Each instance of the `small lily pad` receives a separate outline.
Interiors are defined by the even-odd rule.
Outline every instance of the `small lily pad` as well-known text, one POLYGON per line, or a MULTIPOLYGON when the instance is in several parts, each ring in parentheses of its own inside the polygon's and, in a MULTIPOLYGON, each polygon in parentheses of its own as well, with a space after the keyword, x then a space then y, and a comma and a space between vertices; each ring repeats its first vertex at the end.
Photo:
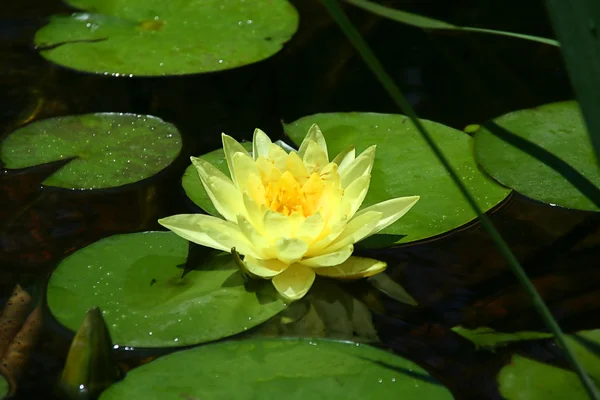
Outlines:
POLYGON ((61 262, 49 281, 47 292, 47 300, 50 311, 60 323, 75 331, 81 324, 88 309, 95 307, 100 307, 113 340, 117 345, 143 347, 165 347, 189 345, 215 340, 242 332, 269 319, 284 309, 285 305, 277 296, 269 281, 253 281, 254 286, 247 289, 242 276, 230 255, 225 253, 206 258, 203 264, 181 277, 188 250, 188 242, 170 232, 147 232, 113 236, 103 239, 76 252, 61 262))
MULTIPOLYGON (((182 178, 182 185, 187 196, 191 200, 203 210, 208 213, 215 216, 219 216, 218 212, 215 208, 203 187, 195 167, 191 163, 186 169, 182 178)), ((227 176, 230 176, 223 149, 219 149, 199 156, 217 168, 227 176)), ((252 142, 241 142, 242 146, 248 151, 252 151, 252 142)))
POLYGON ((528 340, 548 339, 554 336, 550 333, 529 331, 513 332, 509 333, 499 332, 487 327, 482 327, 475 329, 468 329, 461 326, 457 326, 451 329, 453 331, 466 339, 470 341, 478 347, 490 348, 494 348, 514 342, 528 340))
POLYGON ((217 343, 171 354, 153 361, 130 372, 124 380, 108 388, 101 396, 100 400, 201 399, 319 399, 397 399, 400 393, 403 398, 452 399, 450 392, 414 363, 384 351, 365 345, 316 339, 267 339, 217 343))
POLYGON ((73 158, 64 166, 43 181, 43 185, 73 189, 102 189, 116 187, 136 182, 155 175, 173 162, 179 154, 182 147, 180 134, 174 125, 152 116, 115 113, 99 113, 51 118, 34 122, 12 132, 0 145, 0 159, 6 169, 21 169, 51 162, 73 158))
MULTIPOLYGON (((295 143, 300 143, 313 123, 318 124, 326 139, 330 154, 335 155, 351 144, 355 145, 357 154, 373 144, 378 145, 372 174, 370 188, 362 207, 368 206, 397 197, 419 195, 420 199, 410 211, 397 222, 379 233, 396 236, 394 243, 408 243, 442 234, 464 225, 477 217, 444 168, 409 119, 403 115, 367 113, 327 113, 304 117, 284 127, 286 132, 295 143)), ((472 153, 472 138, 467 134, 435 122, 421 120, 470 190, 483 210, 488 210, 497 205, 509 195, 511 191, 499 185, 479 170, 472 153)), ((369 247, 380 247, 375 238, 369 238, 369 247)))
POLYGON ((84 11, 65 16, 53 16, 48 24, 36 33, 35 42, 43 57, 55 63, 81 71, 109 74, 116 76, 152 76, 193 74, 231 69, 263 60, 277 53, 296 31, 298 24, 298 13, 287 0, 215 0, 209 1, 163 0, 118 0, 114 1, 96 0, 70 0, 66 3, 84 11))
MULTIPOLYGON (((565 162, 588 181, 593 190, 600 191, 600 171, 577 101, 566 101, 508 113, 493 120, 493 122, 519 139, 525 139, 565 162)), ((532 199, 546 203, 579 210, 600 211, 600 207, 582 193, 562 175, 546 164, 522 149, 502 139, 483 127, 475 134, 475 148, 477 161, 486 171, 499 182, 532 199)))

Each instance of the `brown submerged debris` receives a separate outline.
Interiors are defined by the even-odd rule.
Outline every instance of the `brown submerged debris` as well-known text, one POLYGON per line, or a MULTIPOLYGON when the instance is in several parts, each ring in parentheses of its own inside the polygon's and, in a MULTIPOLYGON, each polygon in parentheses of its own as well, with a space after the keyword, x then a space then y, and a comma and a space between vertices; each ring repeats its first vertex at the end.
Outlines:
POLYGON ((42 326, 42 313, 39 305, 30 313, 32 297, 18 284, 14 290, 12 295, 7 302, 0 317, 0 374, 3 375, 10 385, 10 392, 13 393, 17 390, 17 382, 27 367, 31 352, 37 343, 42 326))

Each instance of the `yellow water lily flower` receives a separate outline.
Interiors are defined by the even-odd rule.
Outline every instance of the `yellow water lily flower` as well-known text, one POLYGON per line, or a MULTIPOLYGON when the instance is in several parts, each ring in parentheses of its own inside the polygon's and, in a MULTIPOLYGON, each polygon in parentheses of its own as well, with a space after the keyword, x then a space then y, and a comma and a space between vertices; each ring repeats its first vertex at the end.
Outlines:
POLYGON ((356 158, 354 146, 346 148, 330 162, 324 136, 317 125, 312 125, 298 151, 287 152, 272 142, 263 131, 255 129, 251 155, 234 139, 226 134, 222 135, 223 147, 231 178, 201 158, 191 158, 204 188, 215 207, 224 219, 201 214, 176 215, 159 220, 160 224, 182 237, 194 243, 229 252, 234 248, 243 256, 246 268, 252 275, 271 280, 277 291, 290 301, 302 298, 312 286, 316 275, 342 279, 355 279, 371 276, 383 271, 387 265, 379 260, 352 256, 355 243, 382 230, 402 217, 419 200, 418 196, 391 199, 358 211, 368 191, 376 146, 369 147, 356 158))

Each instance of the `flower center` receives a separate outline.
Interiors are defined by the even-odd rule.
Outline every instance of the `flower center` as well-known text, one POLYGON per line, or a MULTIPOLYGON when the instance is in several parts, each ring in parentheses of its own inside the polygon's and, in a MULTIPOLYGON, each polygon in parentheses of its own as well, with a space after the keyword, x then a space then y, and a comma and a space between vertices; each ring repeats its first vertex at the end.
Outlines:
POLYGON ((315 213, 323 190, 323 185, 320 177, 318 173, 313 173, 304 185, 300 185, 299 183, 289 171, 285 171, 278 180, 269 182, 266 186, 265 195, 266 205, 272 210, 288 216, 294 212, 301 212, 306 217, 315 213))

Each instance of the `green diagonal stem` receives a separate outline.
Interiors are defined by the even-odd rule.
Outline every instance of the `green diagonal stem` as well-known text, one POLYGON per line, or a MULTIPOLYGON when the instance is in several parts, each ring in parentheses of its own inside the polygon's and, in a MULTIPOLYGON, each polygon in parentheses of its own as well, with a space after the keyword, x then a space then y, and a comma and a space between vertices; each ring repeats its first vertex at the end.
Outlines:
POLYGON ((587 373, 575 356, 561 329, 511 250, 486 215, 482 211, 458 175, 451 166, 441 150, 426 130, 407 100, 391 78, 387 73, 380 62, 341 8, 337 0, 323 0, 324 4, 333 18, 393 100, 399 107, 411 120, 427 143, 443 165, 469 204, 479 217, 482 225, 490 236, 529 296, 534 306, 543 319, 547 327, 555 336, 575 370, 591 399, 600 400, 598 392, 587 373))

